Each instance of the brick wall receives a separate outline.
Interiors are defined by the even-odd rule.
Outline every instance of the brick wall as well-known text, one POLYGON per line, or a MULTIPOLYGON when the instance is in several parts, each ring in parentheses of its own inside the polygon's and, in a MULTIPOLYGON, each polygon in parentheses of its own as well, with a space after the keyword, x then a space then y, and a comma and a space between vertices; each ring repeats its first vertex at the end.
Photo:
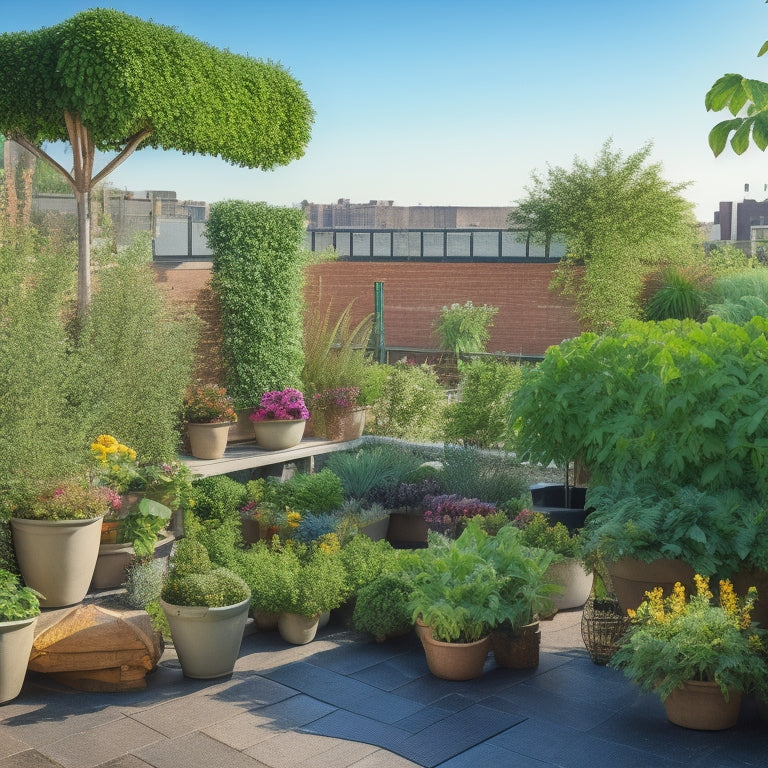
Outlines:
MULTIPOLYGON (((309 310, 324 313, 328 304, 339 311, 354 299, 353 323, 374 310, 374 282, 381 281, 384 286, 385 341, 387 346, 400 347, 435 348, 437 343, 431 329, 443 306, 468 301, 498 307, 487 350, 527 355, 542 355, 547 347, 580 333, 571 303, 548 290, 554 265, 545 263, 527 264, 417 263, 329 262, 308 268, 305 296, 309 310)), ((208 263, 190 263, 172 267, 156 266, 158 281, 174 303, 194 309, 204 323, 198 358, 198 377, 208 380, 223 381, 218 313, 209 285, 210 269, 208 263)))

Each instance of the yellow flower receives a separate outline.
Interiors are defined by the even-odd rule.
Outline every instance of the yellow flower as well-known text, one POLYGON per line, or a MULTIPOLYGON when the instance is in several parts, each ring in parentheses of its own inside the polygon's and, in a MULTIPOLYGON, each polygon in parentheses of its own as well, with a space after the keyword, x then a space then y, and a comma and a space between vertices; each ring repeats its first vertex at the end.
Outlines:
POLYGON ((324 534, 318 541, 318 544, 320 551, 326 554, 331 554, 340 550, 340 543, 338 537, 335 533, 324 534))
POLYGON ((720 606, 728 616, 732 619, 736 617, 739 609, 738 602, 731 581, 726 579, 719 582, 720 588, 720 606))
POLYGON ((709 579, 705 577, 695 573, 694 579, 696 586, 698 595, 710 599, 713 597, 712 593, 709 588, 709 579))
POLYGON ((671 614, 677 614, 681 613, 685 610, 686 598, 685 587, 680 582, 676 582, 672 593, 667 600, 667 606, 671 614))
POLYGON ((287 522, 288 527, 294 529, 298 527, 300 523, 301 519, 301 513, 293 511, 289 511, 286 516, 287 522))

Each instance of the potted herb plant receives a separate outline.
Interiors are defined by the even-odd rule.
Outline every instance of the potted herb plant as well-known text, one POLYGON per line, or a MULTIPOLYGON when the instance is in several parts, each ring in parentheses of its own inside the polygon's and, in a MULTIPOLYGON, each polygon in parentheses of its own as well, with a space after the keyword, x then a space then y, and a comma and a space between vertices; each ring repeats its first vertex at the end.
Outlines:
POLYGON ((11 523, 15 552, 23 580, 30 587, 41 593, 40 603, 44 608, 61 607, 81 602, 87 593, 98 557, 102 519, 108 511, 115 494, 107 488, 93 486, 85 479, 75 478, 28 489, 11 503, 13 508, 11 523))
POLYGON ((290 387, 277 391, 269 391, 262 395, 259 407, 252 411, 249 417, 253 424, 256 440, 259 446, 270 451, 287 449, 301 442, 309 415, 303 395, 299 390, 290 387))
POLYGON ((288 548, 295 556, 298 566, 288 569, 292 581, 286 593, 284 605, 278 619, 278 630, 283 639, 293 644, 305 644, 314 639, 321 617, 341 605, 348 593, 348 587, 345 569, 339 555, 339 542, 335 534, 328 534, 310 545, 293 544, 288 548))
POLYGON ((226 389, 215 384, 205 384, 190 387, 186 392, 182 414, 182 418, 185 423, 191 452, 194 457, 202 459, 218 459, 224 455, 230 425, 236 422, 237 418, 232 399, 226 394, 226 389))
POLYGON ((160 604, 168 620, 174 645, 185 676, 204 679, 221 677, 231 674, 238 655, 249 607, 251 592, 244 580, 229 569, 213 567, 207 551, 202 542, 186 538, 177 542, 170 559, 170 570, 162 588, 160 604))
POLYGON ((413 626, 413 620, 408 607, 413 595, 410 580, 400 573, 383 573, 370 582, 360 587, 356 594, 352 619, 354 628, 371 634, 378 643, 386 640, 409 632, 413 626))
POLYGON ((679 582, 665 599, 661 587, 654 588, 636 611, 630 613, 632 624, 609 666, 620 669, 643 689, 655 691, 662 698, 669 721, 687 728, 703 730, 721 730, 733 726, 737 722, 742 693, 754 690, 768 675, 768 669, 761 639, 750 619, 755 595, 753 590, 744 599, 736 596, 729 581, 720 581, 718 605, 714 603, 708 579, 696 574, 696 592, 686 599, 686 590, 679 582))
POLYGON ((0 568, 0 704, 16 698, 21 691, 34 638, 34 629, 40 610, 38 593, 29 587, 21 586, 17 575, 0 568))
POLYGON ((553 553, 554 557, 545 574, 547 580, 561 588, 561 594, 552 594, 551 599, 555 610, 565 610, 583 606, 588 598, 592 588, 593 576, 586 568, 580 556, 580 539, 578 533, 573 533, 561 522, 557 522, 552 525, 546 516, 540 512, 524 509, 514 519, 513 524, 521 530, 521 541, 525 546, 547 550, 553 553))

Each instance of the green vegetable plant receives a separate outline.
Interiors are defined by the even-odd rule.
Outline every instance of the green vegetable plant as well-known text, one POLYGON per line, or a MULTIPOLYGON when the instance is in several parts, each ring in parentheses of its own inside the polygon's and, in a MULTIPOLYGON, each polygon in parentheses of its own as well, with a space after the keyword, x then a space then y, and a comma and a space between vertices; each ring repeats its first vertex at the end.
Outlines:
POLYGON ((748 692, 761 688, 768 675, 763 634, 751 623, 751 613, 756 595, 754 587, 746 597, 737 598, 729 581, 720 581, 718 603, 714 602, 708 579, 696 574, 696 593, 686 598, 685 589, 678 582, 672 594, 663 599, 661 587, 651 591, 636 612, 631 611, 632 625, 609 665, 621 670, 644 690, 655 691, 663 700, 686 681, 707 681, 717 683, 727 701, 733 691, 748 692))
POLYGON ((525 509, 514 519, 513 524, 521 530, 520 539, 524 546, 548 550, 561 558, 575 558, 580 556, 580 534, 572 534, 564 524, 560 522, 550 525, 548 518, 543 513, 525 509))
POLYGON ((409 580, 401 574, 387 573, 378 576, 372 581, 362 586, 357 592, 352 621, 355 629, 369 633, 379 642, 396 635, 403 634, 412 628, 413 622, 408 606, 412 596, 412 588, 409 580))
POLYGON ((0 622, 24 620, 35 617, 41 612, 38 599, 39 593, 27 586, 22 586, 18 576, 4 569, 0 569, 0 622))
POLYGON ((466 301, 463 305, 456 303, 443 307, 440 315, 435 322, 434 331, 439 340, 441 348, 452 351, 457 355, 468 355, 485 352, 490 336, 489 328, 493 326, 493 318, 498 312, 498 308, 486 305, 475 306, 472 301, 466 301))

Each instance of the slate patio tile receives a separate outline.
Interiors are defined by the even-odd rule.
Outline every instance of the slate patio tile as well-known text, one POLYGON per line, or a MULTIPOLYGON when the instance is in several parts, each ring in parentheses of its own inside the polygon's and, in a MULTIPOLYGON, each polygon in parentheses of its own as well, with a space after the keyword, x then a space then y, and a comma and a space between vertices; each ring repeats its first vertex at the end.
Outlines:
POLYGON ((365 668, 357 672, 350 675, 352 678, 385 691, 392 692, 401 687, 406 685, 419 677, 404 671, 402 667, 398 665, 391 660, 388 660, 365 668))
POLYGON ((492 766, 498 768, 551 768, 551 764, 543 762, 537 759, 512 753, 500 747, 484 742, 461 753, 440 764, 439 768, 478 768, 482 766, 492 766))
POLYGON ((249 756, 201 733, 197 732, 181 738, 168 739, 134 751, 135 755, 155 768, 258 768, 262 764, 249 756))
POLYGON ((277 669, 267 674, 271 679, 338 707, 349 709, 365 716, 369 716, 384 722, 393 722, 419 710, 421 706, 417 703, 366 684, 305 662, 301 662, 277 669))
POLYGON ((673 768, 679 768, 683 763, 632 747, 605 740, 588 733, 550 721, 532 717, 490 739, 488 743, 517 754, 536 759, 548 764, 573 768, 673 768))
POLYGON ((408 731, 400 727, 344 710, 340 709, 303 727, 302 731, 335 738, 353 740, 382 747, 391 751, 399 752, 397 747, 412 735, 408 731))
POLYGON ((75 733, 63 739, 38 747, 38 751, 66 768, 94 768, 103 763, 121 756, 135 749, 164 739, 159 732, 130 718, 122 718, 117 721, 79 733, 75 733))
POLYGON ((0 768, 60 768, 59 764, 54 762, 45 756, 35 750, 28 750, 0 760, 0 768))
POLYGON ((324 651, 307 658, 308 662, 345 675, 353 675, 365 669, 390 660, 413 649, 413 642, 404 642, 399 639, 384 643, 377 643, 368 640, 364 637, 353 637, 330 650, 324 651), (351 648, 354 652, 350 653, 351 648))

